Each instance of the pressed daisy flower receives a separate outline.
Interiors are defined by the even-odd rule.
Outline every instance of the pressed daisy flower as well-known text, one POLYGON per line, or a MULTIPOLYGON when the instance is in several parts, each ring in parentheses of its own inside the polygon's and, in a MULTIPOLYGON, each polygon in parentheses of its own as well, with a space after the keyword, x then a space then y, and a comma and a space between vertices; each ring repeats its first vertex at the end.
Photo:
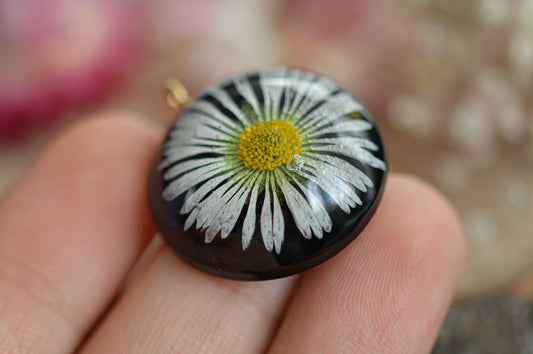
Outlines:
MULTIPOLYGON (((185 231, 194 228, 203 232, 205 243, 210 243, 216 238, 226 239, 231 233, 239 233, 242 238, 242 249, 246 250, 254 238, 260 237, 267 251, 279 254, 288 238, 324 239, 332 232, 335 220, 348 220, 355 210, 366 208, 364 195, 371 190, 375 198, 373 174, 386 169, 381 147, 373 141, 379 140, 371 117, 358 100, 330 80, 303 71, 287 69, 266 69, 258 72, 242 75, 211 88, 187 107, 169 133, 163 147, 161 169, 164 186, 162 194, 166 201, 179 200, 179 214, 183 216, 185 231)), ((341 224, 337 229, 344 230, 341 224)))

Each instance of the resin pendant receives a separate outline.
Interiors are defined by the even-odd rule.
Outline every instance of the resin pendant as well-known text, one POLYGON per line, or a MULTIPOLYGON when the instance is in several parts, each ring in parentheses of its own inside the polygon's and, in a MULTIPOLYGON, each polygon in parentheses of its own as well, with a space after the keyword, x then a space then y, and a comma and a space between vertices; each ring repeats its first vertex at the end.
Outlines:
POLYGON ((150 205, 156 224, 167 242, 180 257, 195 267, 216 276, 241 280, 259 280, 283 277, 298 273, 324 262, 346 247, 364 228, 374 213, 383 192, 387 167, 380 135, 372 117, 359 100, 330 80, 312 73, 293 69, 265 69, 236 76, 212 87, 191 102, 181 113, 165 138, 151 174, 149 186, 150 205))

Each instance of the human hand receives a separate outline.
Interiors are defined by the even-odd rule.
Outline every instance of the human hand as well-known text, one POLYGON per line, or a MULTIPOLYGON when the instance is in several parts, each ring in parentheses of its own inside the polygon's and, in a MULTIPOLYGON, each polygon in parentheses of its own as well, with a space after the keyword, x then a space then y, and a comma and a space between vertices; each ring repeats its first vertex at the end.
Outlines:
POLYGON ((298 276, 264 282, 239 282, 221 279, 202 273, 184 263, 167 246, 162 246, 145 270, 131 283, 124 285, 125 279, 154 234, 145 196, 149 167, 162 134, 161 130, 124 114, 110 113, 79 124, 58 138, 0 203, 0 352, 62 353, 77 350, 90 353, 182 352, 250 353, 258 352, 323 353, 421 353, 430 351, 452 296, 464 263, 465 245, 456 215, 444 199, 427 185, 410 177, 393 174, 389 177, 382 202, 370 223, 356 240, 331 260, 298 276))

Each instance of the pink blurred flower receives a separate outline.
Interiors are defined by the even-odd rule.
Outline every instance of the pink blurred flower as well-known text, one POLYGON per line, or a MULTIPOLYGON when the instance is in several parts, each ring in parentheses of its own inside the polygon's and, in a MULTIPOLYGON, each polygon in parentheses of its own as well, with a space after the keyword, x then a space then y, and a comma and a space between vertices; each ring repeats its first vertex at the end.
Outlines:
POLYGON ((95 101, 105 96, 120 80, 128 71, 138 51, 141 26, 140 2, 132 1, 114 1, 96 0, 92 1, 46 0, 0 0, 0 101, 0 138, 14 138, 34 127, 55 120, 69 108, 95 101))

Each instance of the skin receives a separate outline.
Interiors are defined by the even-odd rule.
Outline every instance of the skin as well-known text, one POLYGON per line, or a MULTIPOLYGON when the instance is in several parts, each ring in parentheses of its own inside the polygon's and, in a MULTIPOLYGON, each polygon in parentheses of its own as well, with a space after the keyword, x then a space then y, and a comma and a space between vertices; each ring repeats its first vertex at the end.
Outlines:
POLYGON ((298 276, 265 282, 240 282, 215 278, 195 270, 176 257, 169 248, 156 241, 151 257, 144 257, 145 266, 125 281, 155 233, 146 202, 146 178, 155 150, 163 135, 163 130, 127 114, 114 112, 84 120, 61 135, 50 145, 0 203, 0 353, 20 352, 59 353, 77 351, 89 353, 135 353, 139 352, 296 353, 424 353, 430 351, 454 292, 465 260, 465 243, 456 214, 439 193, 419 180, 405 175, 391 174, 380 207, 362 234, 342 252, 327 262, 298 276))

